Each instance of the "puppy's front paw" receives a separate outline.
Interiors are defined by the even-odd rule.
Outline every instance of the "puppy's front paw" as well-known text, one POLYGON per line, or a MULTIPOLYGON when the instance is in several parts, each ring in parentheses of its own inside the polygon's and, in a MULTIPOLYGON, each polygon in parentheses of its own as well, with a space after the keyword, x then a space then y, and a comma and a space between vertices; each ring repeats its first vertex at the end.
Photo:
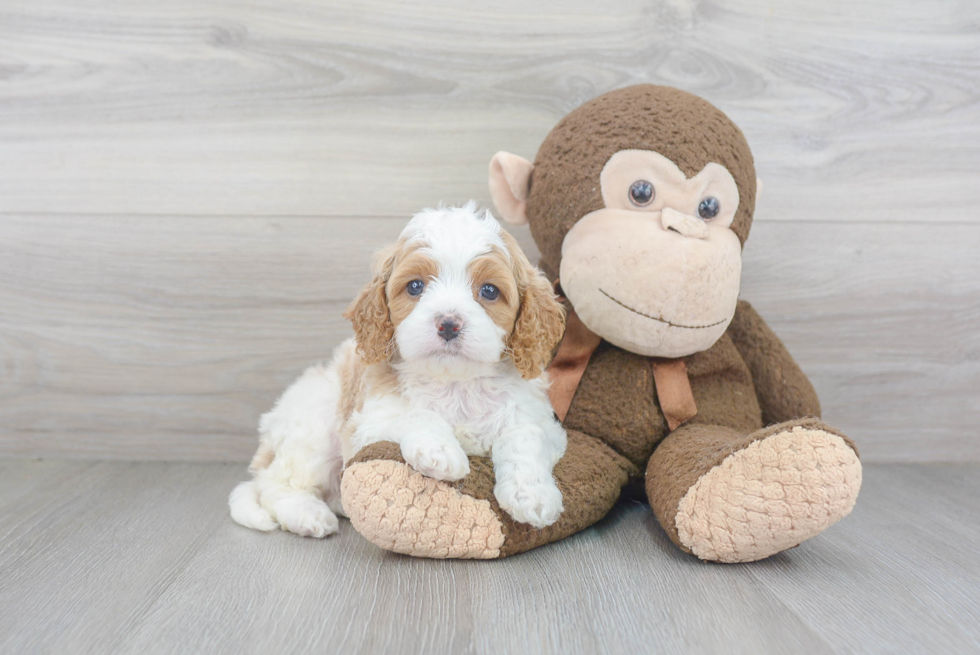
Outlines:
POLYGON ((537 528, 544 528, 556 522, 563 510, 563 499, 560 491, 552 480, 537 482, 518 482, 514 480, 502 480, 495 486, 494 494, 501 507, 516 521, 529 524, 537 528))
POLYGON ((406 461, 417 471, 426 476, 440 480, 449 481, 459 480, 469 474, 470 470, 468 458, 456 441, 443 443, 435 441, 419 440, 411 440, 402 444, 402 454, 406 461))

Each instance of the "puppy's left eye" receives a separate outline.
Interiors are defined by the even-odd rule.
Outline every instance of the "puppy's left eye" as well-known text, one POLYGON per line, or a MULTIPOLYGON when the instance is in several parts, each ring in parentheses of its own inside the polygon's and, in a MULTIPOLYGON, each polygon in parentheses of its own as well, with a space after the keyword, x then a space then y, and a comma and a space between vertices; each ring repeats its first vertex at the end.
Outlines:
POLYGON ((410 296, 418 296, 424 291, 425 287, 425 282, 419 279, 410 281, 406 288, 407 291, 410 296))
POLYGON ((480 290, 480 296, 485 299, 489 301, 496 300, 499 296, 499 289, 495 286, 491 284, 484 284, 480 290))

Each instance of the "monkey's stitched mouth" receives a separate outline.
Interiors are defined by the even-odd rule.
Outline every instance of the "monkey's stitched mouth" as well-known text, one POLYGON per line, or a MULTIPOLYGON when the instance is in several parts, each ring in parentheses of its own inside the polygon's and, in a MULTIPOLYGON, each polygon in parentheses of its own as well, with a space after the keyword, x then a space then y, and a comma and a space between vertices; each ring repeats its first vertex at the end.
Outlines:
POLYGON ((708 325, 696 326, 691 326, 676 324, 662 318, 649 315, 632 308, 612 296, 600 288, 599 291, 608 298, 614 302, 630 311, 646 318, 660 322, 672 327, 688 329, 707 329, 718 325, 724 323, 727 318, 708 325))

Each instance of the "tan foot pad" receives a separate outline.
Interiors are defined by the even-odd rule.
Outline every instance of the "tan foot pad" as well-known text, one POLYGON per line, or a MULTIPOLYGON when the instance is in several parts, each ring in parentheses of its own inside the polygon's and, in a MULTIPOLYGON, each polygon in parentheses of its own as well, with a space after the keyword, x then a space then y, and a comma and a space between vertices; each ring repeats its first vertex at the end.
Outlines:
POLYGON ((479 500, 461 493, 450 484, 426 477, 412 469, 406 464, 390 460, 371 460, 351 464, 344 473, 342 487, 344 509, 356 530, 371 542, 384 549, 417 557, 440 558, 491 559, 499 557, 504 541, 502 524, 487 500, 479 500))
POLYGON ((817 429, 796 427, 754 442, 729 456, 699 479, 680 501, 676 518, 678 535, 683 544, 701 559, 733 563, 759 560, 794 546, 819 533, 848 514, 854 506, 862 481, 862 468, 856 452, 839 436, 817 429))

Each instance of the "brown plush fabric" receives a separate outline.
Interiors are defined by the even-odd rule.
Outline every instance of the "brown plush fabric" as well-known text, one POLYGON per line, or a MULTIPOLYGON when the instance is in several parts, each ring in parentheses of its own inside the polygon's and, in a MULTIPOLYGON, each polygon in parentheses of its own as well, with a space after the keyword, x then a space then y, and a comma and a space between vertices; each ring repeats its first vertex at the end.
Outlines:
MULTIPOLYGON (((668 426, 660 408, 653 378, 652 359, 622 350, 603 341, 593 354, 565 420, 566 427, 590 434, 607 443, 642 471, 654 449, 668 432, 668 426)), ((732 342, 726 335, 707 351, 684 358, 698 412, 688 423, 724 425, 745 433, 758 429, 763 425, 750 371, 732 342)))
POLYGON ((400 447, 398 444, 388 441, 374 443, 364 447, 349 460, 345 466, 349 468, 352 464, 367 462, 374 460, 390 460, 405 464, 405 461, 401 454, 400 447))
POLYGON ((731 227, 743 244, 748 236, 755 204, 756 176, 752 154, 744 135, 725 114, 702 98, 674 88, 650 85, 636 85, 608 93, 591 100, 564 117, 545 139, 536 156, 526 211, 531 231, 549 269, 557 271, 561 257, 561 248, 565 235, 581 217, 604 206, 598 182, 600 171, 612 155, 623 149, 639 149, 655 151, 673 160, 688 177, 695 175, 708 163, 715 162, 725 166, 734 177, 740 193, 739 208, 731 227))
POLYGON ((657 403, 652 367, 648 358, 625 351, 603 341, 595 351, 583 375, 564 423, 566 428, 588 434, 604 442, 631 462, 637 471, 642 471, 654 448, 667 432, 667 425, 657 403))
POLYGON ((764 426, 751 372, 726 332, 710 349, 685 358, 699 413, 688 424, 705 424, 726 426, 745 434, 764 426))
POLYGON ((555 481, 562 493, 565 510, 557 522, 551 526, 538 530, 526 524, 517 523, 504 514, 502 518, 505 528, 506 540, 501 552, 503 556, 519 553, 569 536, 595 523, 606 515, 618 499, 627 480, 638 472, 629 462, 600 441, 580 432, 569 430, 566 454, 554 468, 555 481))
POLYGON ((748 302, 740 300, 733 320, 727 332, 752 373, 762 411, 763 422, 768 425, 806 416, 821 417, 819 399, 812 385, 790 354, 782 342, 751 306, 748 302))
MULTIPOLYGON (((621 490, 631 475, 635 476, 638 472, 630 463, 603 443, 579 432, 569 431, 566 454, 554 469, 555 480, 563 495, 565 510, 556 524, 540 530, 515 521, 501 509, 493 494, 495 479, 491 460, 483 457, 469 457, 471 473, 461 480, 447 484, 462 493, 478 500, 488 500, 503 527, 505 541, 500 550, 500 557, 518 553, 564 538, 580 531, 604 517, 619 498, 621 490)), ((391 460, 405 464, 399 446, 392 442, 379 442, 367 446, 356 454, 346 466, 382 460, 391 460)))
MULTIPOLYGON (((704 507, 727 506, 728 479, 764 483, 763 458, 778 458, 799 444, 799 461, 808 465, 827 452, 828 462, 808 489, 807 507, 835 520, 852 506, 860 485, 860 464, 847 448, 856 450, 851 440, 818 420, 820 409, 813 387, 776 336, 747 302, 739 302, 729 329, 710 348, 683 358, 698 414, 670 433, 655 388, 652 360, 601 341, 591 355, 576 389, 561 387, 562 405, 572 398, 563 422, 568 432, 568 451, 553 472, 564 497, 564 512, 556 524, 540 531, 514 522, 495 503, 492 465, 487 458, 471 458, 471 474, 454 485, 460 493, 491 504, 506 537, 499 556, 517 553, 568 536, 602 518, 622 492, 646 492, 657 517, 674 542, 689 551, 678 536, 679 503, 689 506, 681 515, 686 530, 697 538, 704 507), (821 494, 836 502, 819 506, 821 494), (831 458, 848 459, 835 469, 831 458), (727 479, 735 461, 742 467, 727 479)), ((690 177, 712 161, 725 166, 737 183, 741 200, 731 228, 743 245, 749 233, 755 204, 756 180, 752 155, 741 131, 719 110, 698 97, 672 88, 644 85, 608 92, 567 115, 550 133, 538 151, 525 209, 547 279, 556 280, 564 237, 580 218, 603 207, 599 174, 612 154, 625 149, 653 150, 671 159, 690 177)), ((773 511, 764 526, 770 539, 740 554, 734 536, 730 553, 723 539, 701 538, 699 556, 717 561, 739 561, 773 554, 764 544, 784 549, 815 533, 792 527, 780 533, 788 518, 773 511)), ((365 449, 352 460, 402 459, 394 444, 376 444, 365 449)), ((791 467, 776 471, 791 478, 799 472, 791 467)), ((816 532, 830 524, 811 520, 816 532)), ((732 511, 753 511, 735 503, 732 511)), ((434 526, 451 532, 452 525, 434 526)))

